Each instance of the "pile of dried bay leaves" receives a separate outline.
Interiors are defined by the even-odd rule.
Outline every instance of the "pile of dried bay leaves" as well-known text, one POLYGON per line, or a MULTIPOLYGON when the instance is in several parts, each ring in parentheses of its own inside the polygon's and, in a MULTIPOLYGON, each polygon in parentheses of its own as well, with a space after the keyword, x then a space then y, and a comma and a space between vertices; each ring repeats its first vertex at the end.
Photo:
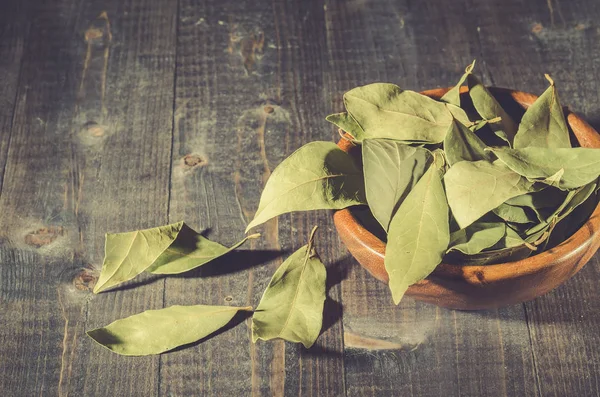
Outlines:
MULTIPOLYGON (((344 95, 346 112, 328 116, 327 120, 338 126, 360 151, 359 157, 345 152, 332 142, 311 142, 300 148, 278 165, 265 185, 256 214, 246 231, 277 216, 294 211, 369 207, 368 216, 364 223, 386 240, 385 266, 394 303, 398 303, 409 286, 425 278, 443 261, 458 264, 492 264, 522 259, 563 241, 587 219, 597 204, 600 170, 600 149, 575 147, 553 81, 547 76, 551 86, 529 108, 519 114, 507 111, 473 73, 474 61, 456 85, 439 100, 389 84, 377 83, 353 89, 344 95), (466 82, 469 94, 460 95, 460 87, 466 82)), ((252 340, 281 338, 311 347, 322 327, 326 272, 313 247, 314 229, 308 243, 290 256, 275 273, 252 317, 252 340)), ((251 235, 231 248, 209 241, 181 222, 153 229, 107 235, 105 261, 94 292, 99 292, 132 279, 143 271, 155 274, 175 274, 185 272, 210 262, 258 235, 251 235)), ((228 324, 238 311, 252 311, 252 307, 199 306, 175 306, 134 315, 87 333, 98 342, 118 354, 133 355, 157 354, 202 339, 228 324)))

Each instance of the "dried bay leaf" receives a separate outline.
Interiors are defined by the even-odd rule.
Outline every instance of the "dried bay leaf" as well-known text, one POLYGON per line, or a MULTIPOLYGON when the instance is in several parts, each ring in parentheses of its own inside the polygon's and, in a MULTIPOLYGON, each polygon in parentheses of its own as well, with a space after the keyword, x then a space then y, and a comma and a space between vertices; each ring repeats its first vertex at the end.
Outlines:
POLYGON ((522 224, 536 223, 539 219, 537 217, 535 212, 527 207, 515 206, 504 203, 499 206, 493 210, 495 214, 507 222, 522 224))
POLYGON ((574 190, 569 191, 563 202, 555 211, 542 222, 526 231, 527 239, 528 242, 534 242, 540 239, 545 233, 549 234, 555 225, 570 215, 574 210, 588 199, 595 191, 598 185, 596 181, 574 190))
POLYGON ((290 212, 323 209, 340 209, 355 205, 366 204, 362 173, 350 155, 341 150, 334 142, 315 141, 307 144, 298 149, 276 167, 266 184, 261 196, 258 208, 254 218, 246 228, 246 232, 252 228, 274 217, 290 212))
POLYGON ((152 265, 146 271, 155 274, 178 274, 192 270, 228 253, 238 248, 249 239, 258 238, 260 234, 249 235, 229 248, 208 239, 199 234, 184 224, 183 228, 174 243, 166 249, 152 265))
POLYGON ((567 196, 567 192, 552 187, 548 187, 540 191, 529 193, 515 197, 511 199, 507 200, 505 204, 513 206, 521 207, 534 212, 536 215, 539 222, 543 221, 558 207, 563 203, 567 196))
POLYGON ((97 293, 132 279, 147 269, 176 239, 183 226, 183 221, 168 225, 148 229, 122 233, 106 234, 105 249, 105 256, 101 272, 93 291, 97 293))
POLYGON ((466 228, 458 230, 450 235, 450 242, 448 251, 459 251, 468 255, 473 255, 478 253, 497 244, 506 234, 506 225, 502 222, 475 222, 466 228))
POLYGON ((366 196, 367 202, 374 216, 385 230, 387 230, 392 217, 401 203, 422 176, 433 161, 431 153, 425 149, 406 145, 396 141, 367 139, 362 143, 362 154, 366 196))
POLYGON ((365 138, 382 138, 415 142, 438 143, 443 141, 448 127, 453 119, 453 115, 445 104, 413 91, 403 90, 396 85, 384 83, 375 83, 353 89, 344 94, 344 102, 347 110, 361 127, 365 138))
POLYGON ((467 80, 469 88, 469 94, 472 100, 474 107, 483 119, 490 120, 500 117, 500 123, 490 123, 489 125, 496 134, 510 143, 513 141, 518 129, 517 125, 505 111, 494 97, 475 75, 468 73, 467 80))
POLYGON ((484 160, 493 161, 496 156, 490 156, 491 152, 485 150, 486 146, 484 142, 472 131, 464 125, 459 120, 454 120, 451 124, 444 140, 444 150, 448 161, 451 166, 461 161, 473 161, 484 160))
POLYGON ((600 174, 600 149, 592 148, 550 148, 529 147, 521 149, 499 148, 491 149, 499 159, 515 172, 529 179, 548 183, 548 177, 552 180, 552 184, 563 190, 571 190, 585 185, 597 179, 600 174), (560 179, 556 181, 556 174, 561 174, 560 179))
POLYGON ((516 135, 514 141, 514 148, 519 149, 529 147, 558 148, 571 148, 568 128, 562 107, 559 101, 554 82, 547 74, 546 76, 550 82, 550 86, 526 111, 522 118, 516 135))
POLYGON ((358 123, 346 112, 332 114, 326 117, 326 120, 337 126, 345 132, 351 135, 358 141, 362 141, 364 137, 364 132, 358 123))
POLYGON ((257 238, 258 234, 247 237, 232 247, 228 248, 207 239, 197 233, 182 222, 178 222, 169 225, 148 229, 122 233, 110 233, 106 235, 104 264, 93 292, 98 293, 130 280, 145 271, 149 271, 156 274, 173 274, 185 272, 207 263, 227 253, 243 244, 249 238, 257 238))
POLYGON ((211 334, 227 325, 239 311, 251 311, 252 307, 209 306, 202 305, 193 306, 173 306, 158 310, 150 310, 125 318, 116 321, 104 327, 88 331, 87 335, 103 346, 117 354, 129 356, 141 356, 159 354, 173 349, 180 346, 195 342, 211 334))
POLYGON ((283 262, 274 274, 262 297, 260 302, 252 318, 252 338, 255 343, 258 339, 267 340, 278 338, 293 342, 300 342, 307 348, 311 347, 319 335, 322 327, 324 303, 326 296, 326 270, 313 247, 314 237, 316 230, 316 226, 311 233, 308 244, 297 250, 283 262))
POLYGON ((460 89, 465 83, 469 74, 471 73, 475 66, 476 61, 474 59, 471 64, 466 67, 465 72, 461 77, 456 85, 451 89, 443 96, 441 97, 441 101, 460 107, 461 103, 460 98, 460 89))
POLYGON ((473 162, 463 161, 457 163, 448 170, 444 177, 444 182, 449 205, 458 224, 461 228, 465 228, 485 214, 511 198, 532 191, 533 183, 510 169, 498 161, 492 163, 485 161, 479 161, 473 162))
POLYGON ((389 286, 395 304, 398 304, 409 286, 427 277, 441 261, 450 241, 449 224, 449 212, 439 170, 432 165, 404 200, 390 223, 384 261, 385 267, 389 277, 389 286))

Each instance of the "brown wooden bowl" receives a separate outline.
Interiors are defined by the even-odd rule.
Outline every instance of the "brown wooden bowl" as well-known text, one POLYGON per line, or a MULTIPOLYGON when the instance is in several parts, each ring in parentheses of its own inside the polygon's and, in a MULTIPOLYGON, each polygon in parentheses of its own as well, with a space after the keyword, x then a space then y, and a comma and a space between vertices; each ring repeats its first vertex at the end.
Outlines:
MULTIPOLYGON (((552 290, 577 273, 590 259, 600 246, 600 203, 585 224, 569 238, 555 247, 525 259, 517 261, 492 265, 466 266, 442 263, 425 279, 411 286, 405 294, 418 300, 453 309, 473 310, 495 308, 531 300, 552 290)), ((386 244, 360 224, 348 208, 334 212, 334 223, 342 240, 357 261, 378 280, 388 283, 388 275, 384 266, 384 256, 386 244)), ((600 148, 600 137, 594 129, 576 114, 567 110, 567 120, 581 147, 593 147, 600 148)), ((538 96, 527 93, 499 88, 489 89, 502 102, 501 97, 511 98, 524 108, 530 106, 538 96)), ((450 88, 441 88, 422 92, 428 96, 439 100, 450 88)), ((345 151, 349 151, 353 145, 343 138, 337 145, 345 151)), ((467 92, 466 86, 460 93, 467 92)))

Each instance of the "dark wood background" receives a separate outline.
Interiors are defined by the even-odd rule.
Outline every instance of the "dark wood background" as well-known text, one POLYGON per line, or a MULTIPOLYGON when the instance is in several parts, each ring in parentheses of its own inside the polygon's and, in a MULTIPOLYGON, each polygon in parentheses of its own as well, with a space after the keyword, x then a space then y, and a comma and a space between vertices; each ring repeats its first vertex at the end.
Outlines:
POLYGON ((260 228, 265 236, 228 260, 188 276, 142 280, 137 286, 95 296, 90 292, 103 258, 104 233, 157 226, 182 219, 224 245, 237 242, 256 208, 262 186, 274 167, 296 148, 313 140, 337 140, 337 132, 323 120, 327 114, 342 110, 341 94, 355 86, 380 80, 417 90, 452 85, 474 57, 486 83, 540 93, 547 85, 542 73, 552 73, 565 103, 600 128, 600 3, 596 0, 410 0, 328 0, 322 1, 264 0, 3 0, 0 5, 0 396, 193 396, 595 396, 600 394, 600 256, 596 256, 577 276, 556 290, 532 302, 498 310, 475 312, 450 311, 407 299, 395 308, 387 290, 357 265, 339 241, 328 212, 286 215, 260 228), (312 225, 321 225, 317 246, 331 274, 325 330, 311 350, 282 341, 251 343, 248 321, 191 348, 155 357, 131 358, 118 356, 94 344, 83 332, 140 311, 178 304, 256 305, 273 271, 288 253, 304 244, 312 225))

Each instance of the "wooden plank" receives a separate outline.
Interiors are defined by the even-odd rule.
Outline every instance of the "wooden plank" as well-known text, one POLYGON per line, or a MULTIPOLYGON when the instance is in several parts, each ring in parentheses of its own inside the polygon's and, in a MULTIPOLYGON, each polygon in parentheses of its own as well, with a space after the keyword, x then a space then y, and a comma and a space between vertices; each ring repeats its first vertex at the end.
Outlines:
MULTIPOLYGON (((397 308, 393 306, 387 289, 354 264, 342 287, 344 310, 345 360, 348 396, 381 396, 404 395, 427 396, 466 395, 478 396, 493 395, 536 395, 535 380, 527 327, 522 306, 479 313, 451 311, 416 302, 407 298, 397 308)), ((408 89, 422 89, 453 85, 466 65, 479 55, 480 50, 477 35, 477 25, 464 24, 463 11, 471 6, 463 2, 385 2, 369 3, 328 1, 326 14, 331 72, 329 88, 334 99, 331 111, 341 111, 341 96, 344 91, 359 85, 376 81, 390 81, 408 89)))
MULTIPOLYGON (((180 7, 177 53, 177 78, 174 147, 170 220, 184 219, 199 230, 210 229, 210 237, 229 245, 240 239, 257 206, 263 184, 275 166, 300 145, 314 139, 332 139, 331 130, 323 128, 325 113, 322 86, 324 54, 323 9, 318 3, 243 1, 223 5, 221 1, 196 2, 183 0, 180 7)), ((318 348, 308 351, 296 345, 277 341, 251 343, 248 321, 197 346, 163 356, 161 360, 161 393, 168 395, 343 395, 343 363, 340 358, 342 338, 341 323, 333 324, 318 342, 339 355, 314 354, 318 348)), ((286 216, 256 229, 264 234, 261 240, 250 243, 242 251, 189 277, 171 278, 166 281, 165 304, 207 303, 256 306, 274 270, 291 251, 304 244, 312 224, 322 225, 318 248, 328 264, 334 263, 339 246, 328 213, 286 216)), ((336 304, 328 303, 328 315, 333 318, 340 317, 336 304)), ((339 287, 332 287, 331 296, 339 300, 339 287)))
POLYGON ((31 37, 36 37, 27 45, 0 205, 2 292, 1 364, 0 389, 7 395, 152 395, 158 390, 158 357, 127 360, 99 347, 83 334, 84 330, 107 324, 115 319, 147 309, 163 307, 163 283, 94 296, 90 292, 102 261, 105 232, 127 230, 164 224, 167 220, 174 65, 175 9, 165 1, 108 1, 92 5, 63 0, 46 4, 39 4, 33 9, 31 37))
MULTIPOLYGON (((496 84, 518 88, 539 94, 547 85, 542 73, 550 73, 555 80, 563 103, 589 120, 596 128, 600 127, 600 104, 599 85, 600 71, 596 66, 600 61, 600 47, 597 28, 590 23, 600 17, 600 10, 594 2, 577 2, 513 1, 502 5, 496 4, 482 10, 481 15, 498 15, 497 19, 487 24, 488 29, 481 31, 481 39, 490 72, 496 84), (506 53, 505 46, 511 46, 510 57, 499 56, 506 53), (491 60, 502 59, 497 63, 491 60)), ((600 281, 600 257, 597 253, 583 270, 567 283, 547 295, 526 304, 532 343, 541 395, 548 396, 584 395, 589 396, 600 394, 600 337, 598 331, 600 327, 600 293, 597 286, 600 281)))
POLYGON ((26 17, 26 12, 27 2, 22 2, 17 4, 4 4, 1 6, 0 19, 0 193, 1 195, 4 171, 6 163, 6 158, 11 135, 11 127, 17 92, 17 86, 19 79, 19 75, 24 46, 29 29, 29 24, 26 17))

